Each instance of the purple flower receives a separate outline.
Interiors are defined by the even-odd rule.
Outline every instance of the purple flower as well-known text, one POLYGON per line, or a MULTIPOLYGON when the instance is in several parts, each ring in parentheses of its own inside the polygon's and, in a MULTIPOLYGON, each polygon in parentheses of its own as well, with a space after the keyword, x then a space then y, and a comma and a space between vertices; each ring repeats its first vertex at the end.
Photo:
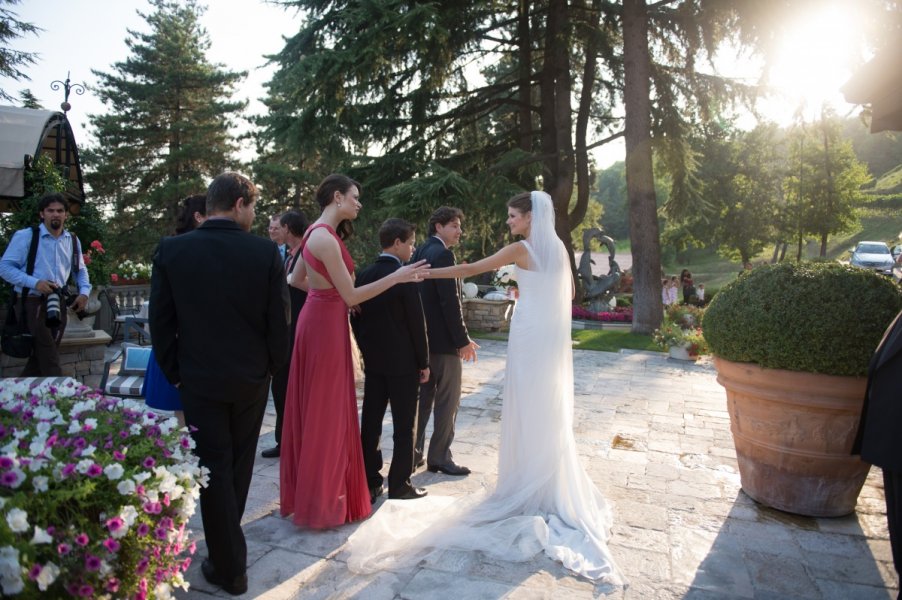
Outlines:
POLYGON ((125 460, 125 454, 121 452, 118 450, 114 450, 113 453, 114 460, 121 461, 125 460))
POLYGON ((88 544, 90 540, 88 536, 84 533, 79 533, 75 538, 75 543, 83 547, 88 544))
MULTIPOLYGON (((159 525, 166 530, 172 529, 174 524, 171 517, 164 517, 160 520, 159 525)), ((163 497, 168 498, 168 494, 163 497)))
POLYGON ((151 456, 147 456, 142 463, 142 467, 149 469, 155 466, 155 461, 153 457, 151 456))
POLYGON ((137 535, 142 537, 146 535, 149 531, 150 528, 148 524, 144 523, 140 523, 138 526, 136 531, 137 535))
POLYGON ((89 598, 94 596, 94 590, 92 586, 88 584, 84 584, 79 587, 78 591, 78 595, 81 597, 89 598))
POLYGON ((120 543, 116 540, 112 538, 108 538, 104 540, 103 545, 110 553, 116 553, 121 548, 120 543))
POLYGON ((68 477, 74 473, 75 471, 75 464, 71 463, 67 463, 62 470, 62 476, 64 477, 68 477))
POLYGON ((98 571, 101 565, 101 560, 97 557, 87 553, 85 561, 85 568, 90 572, 98 571))
POLYGON ((16 472, 8 471, 0 475, 0 484, 6 487, 13 487, 17 483, 19 478, 16 472))
POLYGON ((86 447, 87 446, 87 442, 83 437, 79 437, 74 440, 73 445, 76 448, 82 449, 86 447))
POLYGON ((103 473, 101 466, 94 462, 88 469, 86 473, 87 477, 96 477, 103 473))
POLYGON ((5 426, 1 424, 0 425, 0 437, 5 437, 7 433, 7 430, 5 426))
POLYGON ((30 580, 35 581, 38 577, 43 569, 42 565, 35 563, 29 571, 28 576, 30 580))
POLYGON ((159 540, 163 540, 167 538, 167 531, 165 528, 161 527, 157 527, 155 530, 155 537, 159 540))
POLYGON ((64 555, 68 554, 71 550, 71 546, 65 543, 61 543, 57 546, 57 550, 60 555, 64 555))
POLYGON ((105 590, 110 593, 114 593, 118 591, 120 584, 119 580, 114 577, 108 580, 105 584, 105 590))
POLYGON ((143 575, 147 569, 149 565, 149 561, 147 557, 143 557, 138 563, 136 567, 136 573, 139 575, 143 575))
POLYGON ((162 506, 160 502, 146 502, 143 507, 144 512, 151 514, 160 514, 162 511, 162 506))
POLYGON ((124 430, 121 430, 118 435, 122 439, 124 439, 128 437, 128 431, 124 430))
POLYGON ((120 530, 124 525, 124 521, 119 517, 114 517, 107 519, 105 524, 107 528, 111 533, 120 530))
POLYGON ((182 437, 179 442, 182 448, 185 449, 190 449, 190 441, 188 437, 182 437))
POLYGON ((0 458, 0 469, 4 469, 4 470, 12 468, 14 464, 12 459, 8 457, 4 456, 0 458))

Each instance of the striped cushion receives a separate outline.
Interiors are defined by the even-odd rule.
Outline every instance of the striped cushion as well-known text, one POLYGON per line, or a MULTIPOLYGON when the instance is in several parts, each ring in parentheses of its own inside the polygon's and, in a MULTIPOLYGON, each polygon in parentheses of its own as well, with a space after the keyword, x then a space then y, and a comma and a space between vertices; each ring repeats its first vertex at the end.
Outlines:
POLYGON ((77 386, 78 382, 70 377, 66 376, 49 376, 47 377, 22 377, 10 378, 17 383, 26 383, 30 390, 37 386, 44 383, 55 386, 60 386, 70 381, 77 386))
POLYGON ((106 384, 104 392, 110 395, 117 396, 141 396, 144 379, 142 376, 128 375, 116 375, 110 377, 106 384))

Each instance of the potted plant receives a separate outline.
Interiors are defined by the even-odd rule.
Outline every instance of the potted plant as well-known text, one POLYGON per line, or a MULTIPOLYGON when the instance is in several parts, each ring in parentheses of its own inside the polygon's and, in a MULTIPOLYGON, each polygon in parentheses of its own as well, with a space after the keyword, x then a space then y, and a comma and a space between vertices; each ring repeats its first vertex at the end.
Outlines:
POLYGON ((669 353, 672 358, 680 360, 696 360, 700 355, 708 353, 708 347, 701 328, 696 326, 684 327, 680 324, 665 317, 661 327, 654 332, 653 339, 658 346, 669 353))
POLYGON ((707 307, 703 320, 705 336, 713 355, 719 382, 726 388, 729 412, 743 490, 755 500, 781 510, 811 516, 840 516, 852 512, 870 466, 850 454, 863 403, 868 363, 885 330, 902 306, 900 290, 890 281, 867 270, 826 262, 807 262, 763 266, 743 274, 722 289, 707 307))

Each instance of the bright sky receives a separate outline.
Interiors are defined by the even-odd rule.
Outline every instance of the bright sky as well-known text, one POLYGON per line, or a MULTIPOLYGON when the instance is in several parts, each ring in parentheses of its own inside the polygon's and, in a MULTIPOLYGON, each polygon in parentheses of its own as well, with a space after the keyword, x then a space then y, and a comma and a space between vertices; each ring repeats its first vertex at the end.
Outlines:
MULTIPOLYGON (((0 77, 0 86, 15 96, 24 88, 29 88, 47 109, 57 110, 64 97, 61 90, 52 91, 49 84, 56 80, 63 81, 70 71, 72 83, 96 84, 90 69, 111 72, 111 65, 129 57, 126 43, 127 29, 148 31, 147 23, 135 11, 153 12, 147 0, 24 0, 11 8, 21 19, 44 29, 40 34, 17 39, 12 44, 18 50, 39 52, 38 64, 25 70, 32 80, 16 82, 0 77)), ((854 70, 853 41, 859 21, 855 8, 856 0, 823 0, 819 13, 808 13, 796 22, 786 23, 777 63, 771 71, 770 82, 781 90, 780 96, 760 103, 764 116, 782 125, 790 125, 794 113, 804 99, 807 106, 804 113, 807 120, 815 119, 824 100, 832 103, 841 116, 855 109, 844 101, 838 90, 854 70)), ((262 68, 265 62, 263 55, 275 53, 283 47, 283 38, 298 31, 300 19, 295 12, 260 0, 208 0, 209 5, 202 19, 212 43, 207 58, 234 71, 248 70, 248 78, 239 86, 237 98, 250 100, 250 113, 260 113, 264 107, 256 100, 264 95, 262 84, 270 78, 274 68, 262 68)), ((78 144, 88 144, 87 115, 105 113, 105 108, 91 92, 70 95, 72 110, 68 113, 78 144)), ((755 81, 759 65, 749 59, 723 56, 722 74, 746 76, 755 81)), ((605 167, 624 157, 623 138, 596 151, 595 158, 600 167, 605 167)))

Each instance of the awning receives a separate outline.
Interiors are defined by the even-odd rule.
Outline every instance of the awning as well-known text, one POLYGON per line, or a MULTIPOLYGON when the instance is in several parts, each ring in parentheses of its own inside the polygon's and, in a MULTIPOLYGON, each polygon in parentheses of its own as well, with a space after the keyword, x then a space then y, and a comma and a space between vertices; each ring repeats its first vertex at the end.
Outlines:
POLYGON ((902 131, 902 67, 902 41, 896 41, 877 53, 875 57, 865 65, 843 86, 842 90, 847 102, 854 104, 870 105, 872 115, 871 122, 871 132, 875 133, 889 130, 902 131))
POLYGON ((63 175, 72 184, 66 194, 75 214, 79 206, 85 201, 81 169, 77 149, 71 127, 63 112, 0 106, 0 212, 14 210, 18 201, 25 197, 25 171, 35 158, 43 154, 49 155, 56 165, 61 166, 63 175))

